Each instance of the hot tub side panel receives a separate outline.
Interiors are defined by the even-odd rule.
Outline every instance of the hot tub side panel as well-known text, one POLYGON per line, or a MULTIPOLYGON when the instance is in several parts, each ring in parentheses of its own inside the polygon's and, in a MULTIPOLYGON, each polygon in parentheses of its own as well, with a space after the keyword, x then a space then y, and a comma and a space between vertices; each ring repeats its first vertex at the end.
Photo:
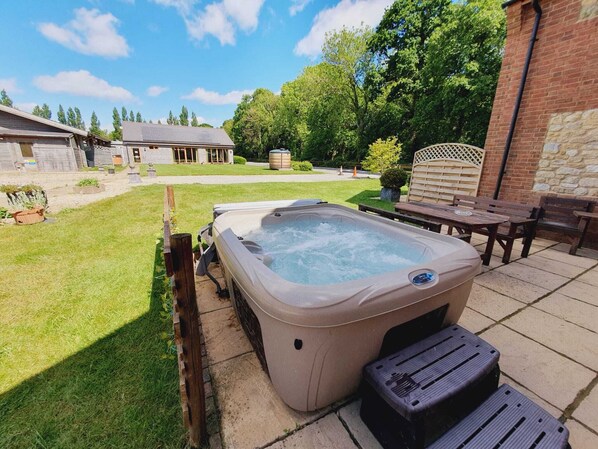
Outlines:
MULTIPOLYGON (((299 411, 310 411, 324 407, 355 392, 361 380, 363 366, 378 358, 385 335, 391 329, 448 304, 443 326, 457 322, 465 306, 472 284, 470 280, 448 291, 398 310, 344 325, 328 327, 315 327, 297 326, 283 322, 267 314, 257 304, 260 299, 254 298, 228 274, 227 279, 228 286, 233 295, 239 293, 258 319, 262 340, 255 348, 263 347, 264 356, 262 362, 276 390, 286 404, 299 411)), ((238 310, 239 298, 232 298, 238 316, 246 314, 245 310, 238 310)))

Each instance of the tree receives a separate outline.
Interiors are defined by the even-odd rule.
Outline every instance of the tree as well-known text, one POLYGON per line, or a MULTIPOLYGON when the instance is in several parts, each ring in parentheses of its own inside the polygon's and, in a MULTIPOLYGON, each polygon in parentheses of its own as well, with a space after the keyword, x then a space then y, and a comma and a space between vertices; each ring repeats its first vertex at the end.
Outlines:
POLYGON ((100 127, 101 126, 95 111, 92 111, 91 119, 90 122, 90 126, 89 130, 92 134, 99 135, 103 132, 102 131, 100 127))
POLYGON ((113 131, 111 137, 112 140, 116 140, 118 141, 122 140, 122 125, 121 118, 118 111, 116 107, 114 107, 113 110, 113 131))
POLYGON ((122 122, 128 121, 128 116, 127 109, 123 106, 122 105, 121 112, 121 118, 122 122))
POLYGON ((49 107, 45 102, 41 108, 38 104, 32 109, 32 114, 43 118, 50 119, 52 115, 51 111, 49 107))
POLYGON ((230 138, 231 134, 232 135, 233 120, 232 119, 228 119, 223 122, 222 127, 230 138))
POLYGON ((67 124, 67 120, 64 109, 63 108, 61 104, 59 104, 59 108, 57 114, 57 118, 60 124, 67 124))
POLYGON ((140 112, 137 112, 136 115, 136 122, 141 122, 143 121, 140 112))
POLYGON ((69 107, 67 111, 67 124, 72 127, 77 127, 77 121, 75 113, 71 107, 69 107))
POLYGON ((85 130, 86 128, 85 123, 82 119, 82 116, 80 111, 78 107, 76 107, 74 108, 76 124, 75 127, 80 128, 78 129, 85 130))
POLYGON ((5 105, 3 106, 13 107, 13 103, 11 99, 8 95, 6 91, 7 90, 2 89, 0 92, 0 104, 5 105))
POLYGON ((178 125, 179 123, 178 119, 173 115, 172 111, 169 111, 169 115, 167 119, 167 124, 172 125, 178 125))
POLYGON ((197 126, 200 126, 198 127, 207 128, 214 128, 211 124, 203 122, 197 126))
POLYGON ((42 115, 42 109, 38 106, 40 105, 35 105, 32 111, 32 114, 41 117, 42 115))
POLYGON ((182 106, 181 112, 179 116, 180 120, 180 125, 185 126, 189 126, 189 117, 187 108, 184 106, 182 106))
POLYGON ((191 124, 192 127, 198 127, 199 125, 199 123, 196 115, 193 111, 192 113, 192 117, 191 124))
POLYGON ((398 164, 401 153, 401 145, 398 143, 396 138, 389 138, 385 140, 377 139, 374 143, 370 144, 368 153, 362 164, 366 170, 377 173, 381 173, 389 168, 398 164))
POLYGON ((133 122, 135 122, 135 115, 132 109, 131 111, 130 109, 129 114, 128 121, 133 122))

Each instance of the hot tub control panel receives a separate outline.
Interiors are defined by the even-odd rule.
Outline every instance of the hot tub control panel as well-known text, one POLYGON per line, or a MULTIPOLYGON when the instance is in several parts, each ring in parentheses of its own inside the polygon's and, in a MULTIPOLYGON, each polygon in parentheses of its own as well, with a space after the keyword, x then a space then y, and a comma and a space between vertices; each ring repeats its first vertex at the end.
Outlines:
POLYGON ((425 287, 433 285, 437 279, 437 275, 434 271, 430 270, 419 270, 415 272, 409 274, 409 278, 412 284, 417 287, 425 287))

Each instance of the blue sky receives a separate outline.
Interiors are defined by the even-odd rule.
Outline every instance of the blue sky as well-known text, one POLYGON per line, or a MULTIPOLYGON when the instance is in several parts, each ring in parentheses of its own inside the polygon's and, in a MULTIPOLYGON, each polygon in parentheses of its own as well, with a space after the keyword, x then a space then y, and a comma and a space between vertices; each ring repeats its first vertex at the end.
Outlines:
POLYGON ((129 110, 140 111, 145 120, 164 120, 171 109, 177 116, 183 104, 201 119, 216 126, 232 116, 241 95, 262 86, 278 93, 283 83, 294 79, 305 66, 317 62, 324 33, 343 26, 376 25, 391 0, 59 0, 2 1, 0 88, 5 88, 17 108, 30 112, 35 104, 48 103, 55 119, 59 104, 79 107, 87 125, 93 110, 97 113, 103 129, 112 130, 112 108, 124 106, 129 110))

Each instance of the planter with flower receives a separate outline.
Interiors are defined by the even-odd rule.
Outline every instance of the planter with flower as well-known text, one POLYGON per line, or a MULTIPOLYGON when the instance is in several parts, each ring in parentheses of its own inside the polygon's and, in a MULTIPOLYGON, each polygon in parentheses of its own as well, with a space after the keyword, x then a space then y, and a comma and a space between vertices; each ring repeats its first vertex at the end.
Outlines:
POLYGON ((4 185, 0 186, 0 192, 4 192, 7 196, 10 213, 17 224, 32 224, 44 221, 45 217, 45 212, 47 208, 47 197, 42 187, 34 184, 28 184, 23 186, 13 185, 4 185))
POLYGON ((98 179, 94 178, 82 178, 76 185, 73 189, 74 193, 84 194, 88 194, 99 193, 105 190, 104 184, 101 184, 98 179))

